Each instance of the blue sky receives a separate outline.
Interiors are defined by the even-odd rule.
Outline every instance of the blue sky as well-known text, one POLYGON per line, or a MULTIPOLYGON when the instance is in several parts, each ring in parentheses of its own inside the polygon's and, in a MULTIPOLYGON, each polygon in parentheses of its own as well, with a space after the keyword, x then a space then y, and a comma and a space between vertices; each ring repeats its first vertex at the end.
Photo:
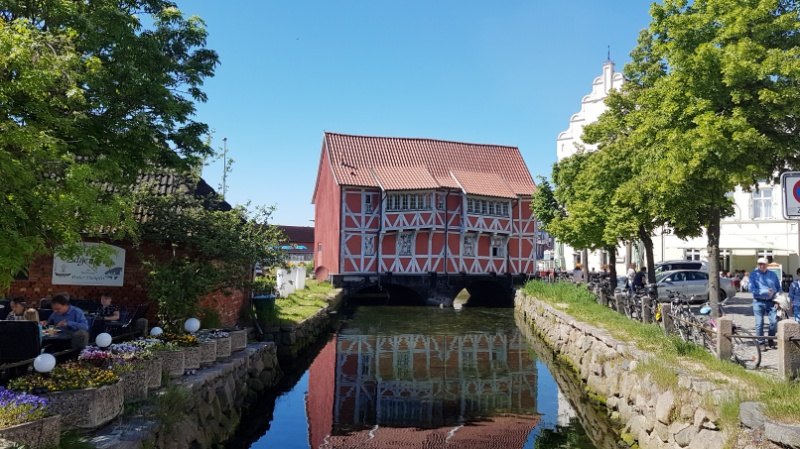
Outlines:
MULTIPOLYGON (((547 175, 555 159, 555 140, 590 89, 592 79, 599 75, 608 44, 619 70, 626 61, 640 30, 648 25, 648 0, 514 0, 494 2, 435 0, 343 0, 309 1, 179 0, 179 7, 187 14, 199 15, 206 21, 210 35, 208 45, 221 55, 216 76, 205 83, 209 101, 198 106, 198 118, 215 130, 214 146, 221 148, 223 137, 227 137, 230 155, 235 161, 228 183, 228 201, 277 206, 274 223, 312 226, 313 208, 310 202, 316 176, 323 131, 385 136, 424 137, 472 142, 511 145, 519 147, 533 175, 547 175)), ((221 183, 222 165, 218 162, 207 165, 203 176, 214 187, 221 183)))

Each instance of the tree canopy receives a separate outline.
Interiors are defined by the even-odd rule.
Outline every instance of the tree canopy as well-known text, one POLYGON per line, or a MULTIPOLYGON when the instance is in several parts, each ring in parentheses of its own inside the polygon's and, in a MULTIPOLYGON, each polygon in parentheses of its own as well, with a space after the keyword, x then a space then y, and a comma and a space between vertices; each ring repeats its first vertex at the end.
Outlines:
POLYGON ((0 288, 7 285, 15 274, 26 267, 34 256, 57 248, 74 251, 83 236, 121 237, 133 233, 132 204, 127 188, 143 170, 153 167, 188 167, 212 152, 202 139, 208 127, 194 120, 195 102, 206 100, 201 87, 205 77, 212 76, 218 55, 205 48, 206 31, 200 18, 185 18, 172 2, 163 0, 97 1, 62 0, 24 1, 0 0, 0 180, 0 288))
MULTIPOLYGON (((640 239, 647 240, 657 226, 665 225, 680 237, 708 235, 709 272, 718 272, 720 219, 733 212, 728 194, 738 186, 748 191, 761 179, 773 179, 779 172, 798 165, 800 154, 799 118, 800 110, 800 2, 795 0, 667 0, 651 7, 652 22, 642 33, 625 70, 626 82, 620 92, 611 92, 606 101, 608 109, 595 124, 586 127, 584 141, 598 144, 597 156, 583 157, 580 172, 561 178, 572 185, 561 188, 558 180, 561 163, 554 172, 555 196, 564 207, 563 216, 581 218, 589 203, 563 201, 575 195, 586 198, 582 186, 603 187, 598 178, 613 186, 610 209, 605 209, 605 240, 630 237, 637 226, 640 239)), ((595 230, 591 227, 580 230, 588 233, 584 242, 572 238, 582 248, 597 240, 595 230)), ((711 276, 711 302, 717 300, 718 277, 711 276)), ((583 218, 581 223, 600 223, 583 218)))

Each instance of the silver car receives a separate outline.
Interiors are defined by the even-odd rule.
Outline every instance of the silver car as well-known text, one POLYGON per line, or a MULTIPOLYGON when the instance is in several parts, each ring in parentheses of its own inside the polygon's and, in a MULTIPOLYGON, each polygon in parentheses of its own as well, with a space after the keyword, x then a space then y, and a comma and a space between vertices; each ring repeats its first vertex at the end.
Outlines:
MULTIPOLYGON (((697 302, 708 301, 709 293, 709 283, 708 272, 700 270, 674 270, 660 273, 656 275, 656 282, 658 290, 658 295, 660 300, 667 300, 671 291, 677 293, 690 297, 694 297, 697 302)), ((719 300, 723 301, 736 295, 736 290, 733 286, 732 280, 727 278, 719 278, 720 288, 719 300)))

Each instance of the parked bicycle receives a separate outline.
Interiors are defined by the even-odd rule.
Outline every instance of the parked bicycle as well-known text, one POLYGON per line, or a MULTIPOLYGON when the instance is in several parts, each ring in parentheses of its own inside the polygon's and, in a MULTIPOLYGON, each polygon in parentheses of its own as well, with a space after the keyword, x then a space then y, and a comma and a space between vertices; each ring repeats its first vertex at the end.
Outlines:
MULTIPOLYGON (((753 333, 733 322, 731 337, 732 350, 731 361, 740 365, 748 369, 755 369, 760 366, 761 358, 761 347, 758 345, 757 340, 753 333)), ((713 333, 712 338, 703 341, 712 352, 717 353, 716 338, 713 338, 718 331, 716 321, 710 317, 711 307, 707 302, 699 311, 701 315, 708 316, 705 324, 713 333)), ((724 306, 720 303, 718 307, 720 317, 725 316, 724 306)))

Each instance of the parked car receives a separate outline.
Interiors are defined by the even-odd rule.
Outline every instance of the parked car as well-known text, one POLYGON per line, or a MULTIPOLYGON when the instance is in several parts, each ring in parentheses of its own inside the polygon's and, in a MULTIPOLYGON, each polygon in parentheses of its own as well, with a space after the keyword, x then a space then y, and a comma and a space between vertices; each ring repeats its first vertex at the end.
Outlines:
POLYGON ((708 271, 707 261, 670 260, 656 263, 654 269, 656 274, 657 274, 669 271, 680 270, 693 270, 708 271))
MULTIPOLYGON (((688 296, 693 296, 697 302, 707 301, 709 296, 709 275, 707 271, 685 269, 687 270, 675 270, 663 272, 656 275, 656 283, 658 291, 659 300, 667 301, 670 291, 688 296)), ((727 278, 720 278, 720 292, 719 297, 720 301, 735 296, 736 292, 731 279, 727 278)))

